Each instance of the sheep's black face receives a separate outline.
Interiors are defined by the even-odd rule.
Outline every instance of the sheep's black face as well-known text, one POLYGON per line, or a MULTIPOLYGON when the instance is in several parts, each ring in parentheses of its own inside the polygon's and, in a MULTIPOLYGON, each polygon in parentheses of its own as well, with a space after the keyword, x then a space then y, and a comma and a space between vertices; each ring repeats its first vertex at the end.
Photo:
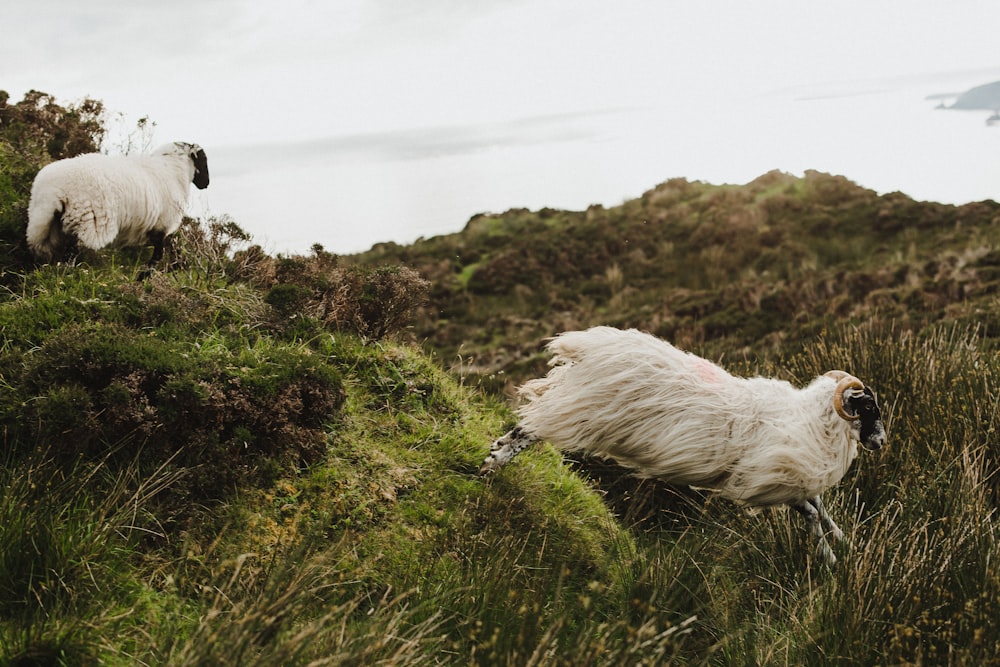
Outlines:
POLYGON ((190 155, 195 167, 195 173, 193 179, 194 185, 199 189, 204 189, 208 187, 209 183, 209 175, 207 163, 207 158, 205 150, 194 144, 190 146, 190 155))
POLYGON ((859 416, 855 423, 859 431, 858 439, 865 448, 872 451, 878 450, 885 444, 886 434, 880 410, 873 392, 867 387, 863 390, 855 390, 845 393, 845 408, 853 414, 859 416))

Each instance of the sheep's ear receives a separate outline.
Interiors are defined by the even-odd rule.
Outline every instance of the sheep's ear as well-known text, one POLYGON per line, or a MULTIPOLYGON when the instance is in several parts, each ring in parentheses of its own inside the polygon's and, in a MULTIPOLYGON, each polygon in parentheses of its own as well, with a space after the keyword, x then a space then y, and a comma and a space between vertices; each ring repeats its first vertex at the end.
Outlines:
POLYGON ((190 155, 195 167, 195 172, 193 180, 194 185, 199 189, 204 189, 208 187, 209 183, 209 174, 207 162, 207 157, 205 151, 196 144, 190 145, 190 155))

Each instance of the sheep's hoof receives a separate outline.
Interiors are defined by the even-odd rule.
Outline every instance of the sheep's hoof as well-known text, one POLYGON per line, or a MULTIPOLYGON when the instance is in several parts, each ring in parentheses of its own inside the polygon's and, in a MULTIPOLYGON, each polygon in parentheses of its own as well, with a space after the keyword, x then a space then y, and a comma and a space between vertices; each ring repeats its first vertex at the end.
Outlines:
POLYGON ((830 567, 834 566, 837 562, 837 558, 828 544, 825 540, 818 545, 817 552, 818 559, 830 567))

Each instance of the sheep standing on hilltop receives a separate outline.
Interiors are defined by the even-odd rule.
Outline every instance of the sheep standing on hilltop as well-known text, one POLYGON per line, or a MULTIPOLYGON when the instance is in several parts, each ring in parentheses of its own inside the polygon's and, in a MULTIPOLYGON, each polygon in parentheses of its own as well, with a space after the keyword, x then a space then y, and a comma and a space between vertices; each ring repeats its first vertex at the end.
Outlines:
POLYGON ((545 377, 527 382, 518 391, 524 402, 519 409, 519 424, 495 442, 481 469, 482 474, 498 469, 531 444, 544 440, 565 451, 576 451, 611 459, 642 477, 715 490, 723 496, 748 506, 789 505, 805 516, 817 540, 819 556, 831 564, 837 561, 826 539, 826 532, 839 541, 844 536, 827 512, 819 496, 842 479, 857 454, 857 444, 878 451, 887 439, 876 397, 859 379, 839 370, 818 377, 802 390, 775 379, 734 377, 716 365, 642 332, 599 326, 588 330, 564 333, 548 342, 552 368, 545 377))
POLYGON ((41 169, 34 180, 28 212, 27 243, 37 260, 47 262, 63 260, 78 245, 95 250, 111 245, 128 246, 150 243, 155 247, 150 265, 162 259, 164 240, 179 228, 188 202, 191 182, 201 190, 209 185, 206 153, 196 144, 174 142, 165 145, 148 155, 110 156, 94 153, 56 161, 41 169))

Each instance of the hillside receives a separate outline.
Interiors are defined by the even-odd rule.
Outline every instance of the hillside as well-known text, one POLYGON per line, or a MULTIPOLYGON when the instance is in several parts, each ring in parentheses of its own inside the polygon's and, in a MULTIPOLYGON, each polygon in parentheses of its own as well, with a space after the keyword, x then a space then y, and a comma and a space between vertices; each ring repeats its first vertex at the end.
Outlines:
POLYGON ((134 266, 47 267, 25 277, 21 290, 0 300, 3 393, 0 403, 5 448, 0 513, 0 664, 249 664, 289 664, 317 659, 364 664, 445 650, 469 657, 501 627, 514 645, 538 640, 545 624, 528 623, 517 609, 535 604, 531 590, 562 610, 571 603, 559 589, 585 590, 590 581, 615 582, 631 541, 593 492, 547 451, 527 458, 525 467, 489 484, 473 474, 503 419, 499 410, 458 385, 415 349, 360 335, 349 326, 313 330, 302 341, 303 325, 287 328, 285 305, 270 306, 265 293, 226 277, 221 264, 208 271, 179 269, 136 284, 134 266), (566 575, 550 576, 549 568, 566 568, 566 575), (467 645, 466 634, 485 633, 467 645))
MULTIPOLYGON (((828 664, 832 658, 871 665, 949 661, 981 665, 1000 659, 1000 573, 997 569, 998 450, 1000 370, 974 331, 936 327, 914 336, 890 325, 833 328, 795 354, 735 368, 807 378, 830 367, 848 367, 878 388, 891 439, 884 453, 864 456, 825 501, 850 538, 833 570, 813 561, 810 537, 798 517, 780 509, 751 514, 702 494, 626 478, 614 467, 565 462, 547 445, 524 455, 491 479, 476 478, 477 466, 511 414, 412 346, 359 334, 348 316, 321 323, 311 296, 291 308, 286 289, 262 288, 240 278, 247 266, 192 243, 201 227, 191 222, 182 241, 190 265, 137 282, 134 263, 34 269, 0 300, 2 344, 0 409, 5 451, 0 487, 0 664, 314 665, 318 664, 593 665, 644 664, 828 664)), ((339 284, 347 308, 367 291, 350 292, 351 280, 384 285, 386 273, 339 272, 327 256, 256 260, 255 277, 289 262, 339 284)))
MULTIPOLYGON (((797 354, 735 369, 807 378, 828 368, 847 366, 878 388, 891 438, 884 453, 862 456, 843 483, 826 494, 827 505, 851 539, 832 570, 812 561, 810 537, 797 517, 779 509, 753 514, 689 491, 627 479, 614 467, 566 463, 549 446, 527 453, 490 480, 476 478, 477 465, 511 414, 414 347, 357 333, 355 316, 319 321, 311 296, 291 302, 243 279, 247 265, 206 249, 200 224, 190 222, 181 241, 190 264, 137 283, 135 264, 108 263, 34 269, 0 300, 2 344, 0 409, 5 449, 0 486, 0 664, 500 664, 577 665, 658 664, 827 664, 834 655, 869 665, 940 661, 981 665, 1000 658, 1000 574, 995 565, 998 452, 1000 369, 975 332, 939 327, 912 335, 890 325, 832 328, 797 354)), ((296 277, 314 270, 355 303, 366 290, 350 292, 351 281, 382 285, 393 274, 410 290, 419 289, 405 274, 341 272, 324 256, 278 259, 257 257, 253 276, 292 261, 296 277)))
POLYGON ((743 186, 718 186, 675 178, 615 208, 591 207, 585 211, 519 210, 475 216, 460 233, 421 240, 409 246, 383 244, 347 260, 364 265, 402 264, 413 268, 433 283, 429 306, 415 324, 415 334, 455 372, 482 375, 489 386, 499 374, 517 379, 539 371, 538 341, 562 330, 600 324, 638 327, 710 356, 758 357, 794 352, 831 325, 882 320, 916 332, 941 321, 977 325, 986 340, 1000 335, 995 305, 1000 273, 1000 204, 990 201, 957 207, 913 200, 898 192, 880 196, 842 177, 809 171, 801 178, 773 171, 743 186))
POLYGON ((93 101, 66 110, 40 92, 13 106, 0 95, 0 665, 660 665, 997 664, 1000 660, 1000 538, 995 521, 1000 498, 1000 369, 995 338, 998 206, 990 202, 955 208, 871 193, 838 176, 770 174, 739 188, 673 180, 618 208, 477 215, 461 233, 339 258, 316 246, 308 256, 270 257, 229 217, 185 221, 164 269, 138 280, 147 249, 88 253, 70 265, 35 266, 24 251, 24 214, 32 175, 50 159, 94 145, 101 130, 93 101), (848 368, 878 391, 889 444, 879 454, 864 454, 824 501, 847 536, 833 568, 816 562, 812 540, 799 516, 780 507, 750 512, 701 492, 628 477, 610 463, 566 459, 542 444, 489 478, 475 474, 491 442, 512 422, 512 410, 493 391, 542 366, 538 342, 558 330, 599 322, 641 326, 717 358, 736 373, 776 375, 800 383, 831 368, 848 368))

